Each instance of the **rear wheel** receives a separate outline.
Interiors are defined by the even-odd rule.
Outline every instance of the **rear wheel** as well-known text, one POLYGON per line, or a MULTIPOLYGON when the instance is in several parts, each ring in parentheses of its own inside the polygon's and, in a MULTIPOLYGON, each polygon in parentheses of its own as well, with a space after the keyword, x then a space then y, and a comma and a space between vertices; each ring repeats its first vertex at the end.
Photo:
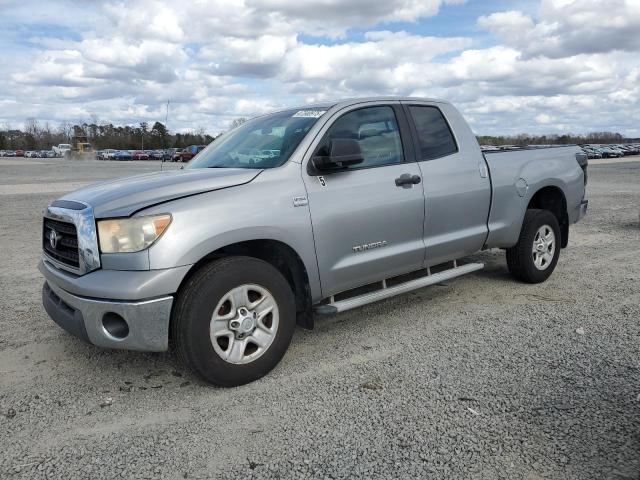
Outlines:
POLYGON ((539 283, 544 281, 551 275, 555 268, 559 257, 561 240, 560 228, 556 218, 549 210, 529 209, 526 213, 518 242, 515 246, 506 250, 507 263, 510 273, 517 279, 529 283, 539 283))
POLYGON ((207 264, 188 280, 178 296, 172 315, 172 337, 179 356, 186 364, 205 380, 213 384, 226 387, 242 385, 262 377, 277 365, 286 352, 295 327, 295 303, 292 291, 287 281, 278 270, 268 263, 251 257, 229 257, 207 264))

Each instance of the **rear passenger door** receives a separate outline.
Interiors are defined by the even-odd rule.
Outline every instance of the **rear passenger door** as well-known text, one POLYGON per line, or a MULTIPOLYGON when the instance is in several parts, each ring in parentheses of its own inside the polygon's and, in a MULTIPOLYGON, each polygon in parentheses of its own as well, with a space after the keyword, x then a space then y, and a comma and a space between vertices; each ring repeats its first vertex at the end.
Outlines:
POLYGON ((426 265, 431 266, 468 255, 482 248, 488 234, 487 223, 491 198, 491 186, 486 163, 474 135, 463 118, 451 105, 444 103, 405 103, 404 107, 410 122, 424 186, 425 202, 425 223, 426 265))
POLYGON ((391 104, 349 107, 332 118, 319 134, 319 140, 307 162, 303 177, 307 192, 323 294, 327 296, 403 273, 422 268, 424 257, 423 227, 424 221, 424 196, 419 177, 420 171, 414 160, 412 142, 401 104, 391 104), (331 139, 354 139, 358 141, 364 158, 364 162, 333 173, 316 172, 310 161, 313 155, 327 155, 327 148, 331 139), (405 182, 414 176, 415 182, 405 182))

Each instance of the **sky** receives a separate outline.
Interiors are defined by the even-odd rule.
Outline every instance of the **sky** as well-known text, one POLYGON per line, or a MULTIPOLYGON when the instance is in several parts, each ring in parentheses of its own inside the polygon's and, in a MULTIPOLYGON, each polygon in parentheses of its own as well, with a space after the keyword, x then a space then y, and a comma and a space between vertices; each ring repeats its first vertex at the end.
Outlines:
POLYGON ((61 122, 90 122, 124 124, 164 121, 169 102, 168 128, 173 131, 203 130, 213 134, 227 130, 233 119, 313 102, 376 95, 399 95, 447 99, 458 107, 478 135, 498 135, 614 131, 640 138, 640 0, 142 0, 113 1, 23 0, 0 0, 0 53, 0 128, 20 128, 29 117, 54 127, 61 122))

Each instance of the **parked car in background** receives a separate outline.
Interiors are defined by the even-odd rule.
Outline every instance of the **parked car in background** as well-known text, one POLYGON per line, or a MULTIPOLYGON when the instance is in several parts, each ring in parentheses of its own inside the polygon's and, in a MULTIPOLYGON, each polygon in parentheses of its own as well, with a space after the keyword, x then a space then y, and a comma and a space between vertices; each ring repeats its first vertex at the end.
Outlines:
POLYGON ((173 155, 180 149, 174 148, 169 148, 164 150, 163 151, 163 161, 173 161, 173 155))
POLYGON ((164 152, 161 150, 149 150, 145 152, 149 155, 149 160, 162 160, 163 158, 164 152))
POLYGON ((67 153, 71 151, 72 147, 70 144, 59 144, 59 145, 52 147, 52 149, 56 154, 58 157, 62 157, 66 155, 67 153))
POLYGON ((132 160, 149 160, 149 155, 144 151, 134 151, 131 156, 132 156, 132 160))
POLYGON ((607 147, 610 151, 614 152, 617 157, 621 157, 624 156, 624 151, 622 150, 618 147, 613 145, 608 145, 607 147))
POLYGON ((99 150, 97 153, 97 159, 100 160, 106 160, 113 159, 117 151, 113 149, 105 149, 103 150, 99 150))
POLYGON ((615 158, 623 156, 622 152, 616 150, 611 147, 599 147, 598 149, 601 153, 603 158, 615 158))
POLYGON ((25 155, 24 150, 18 149, 19 150, 15 150, 14 155, 16 157, 24 157, 25 155))
POLYGON ((126 150, 119 150, 115 155, 115 160, 123 161, 127 161, 132 160, 132 154, 130 151, 126 150))
POLYGON ((188 162, 193 158, 201 151, 207 146, 205 145, 191 145, 176 153, 171 161, 175 161, 188 162))
POLYGON ((587 155, 588 159, 595 159, 602 158, 602 154, 599 151, 592 147, 587 145, 584 145, 581 147, 583 150, 587 155))
POLYGON ((495 151, 499 151, 500 149, 499 147, 490 145, 481 145, 481 150, 485 152, 495 151))
POLYGON ((625 155, 625 151, 615 146, 611 146, 610 149, 611 150, 615 152, 619 157, 623 157, 625 155))
POLYGON ((628 144, 626 145, 616 145, 617 148, 623 151, 625 155, 636 155, 640 153, 638 148, 633 145, 628 144))

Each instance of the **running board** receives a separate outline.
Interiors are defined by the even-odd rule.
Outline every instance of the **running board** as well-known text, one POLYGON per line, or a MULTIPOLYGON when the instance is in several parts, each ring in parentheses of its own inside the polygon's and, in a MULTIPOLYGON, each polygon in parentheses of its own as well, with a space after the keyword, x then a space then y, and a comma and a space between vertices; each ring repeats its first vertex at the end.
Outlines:
POLYGON ((331 298, 331 302, 327 304, 321 304, 314 307, 315 314, 333 314, 357 308, 365 305, 424 287, 455 278, 484 268, 484 263, 470 263, 433 274, 390 287, 386 287, 386 282, 382 282, 383 288, 375 291, 343 300, 335 301, 331 298))

